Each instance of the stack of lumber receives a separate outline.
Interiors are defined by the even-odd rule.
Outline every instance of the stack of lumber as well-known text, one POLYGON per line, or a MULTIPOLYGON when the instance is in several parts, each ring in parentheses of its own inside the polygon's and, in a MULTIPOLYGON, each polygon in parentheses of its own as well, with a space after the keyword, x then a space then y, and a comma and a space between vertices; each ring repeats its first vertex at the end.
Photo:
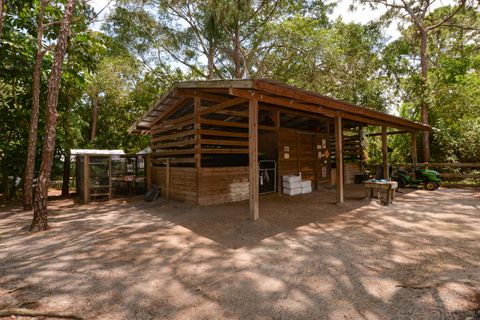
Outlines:
POLYGON ((300 194, 304 194, 312 192, 312 185, 310 180, 302 180, 302 177, 299 175, 285 175, 282 177, 283 185, 283 192, 291 196, 300 194))

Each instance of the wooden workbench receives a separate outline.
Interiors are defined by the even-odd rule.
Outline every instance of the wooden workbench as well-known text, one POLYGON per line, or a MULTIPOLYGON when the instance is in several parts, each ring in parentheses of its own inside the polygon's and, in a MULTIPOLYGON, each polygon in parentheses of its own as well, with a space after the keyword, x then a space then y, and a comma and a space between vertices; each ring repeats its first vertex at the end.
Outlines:
POLYGON ((381 193, 383 196, 381 199, 383 204, 388 205, 395 200, 395 192, 398 187, 398 183, 395 181, 365 181, 364 186, 366 190, 366 198, 372 198, 375 193, 380 196, 381 193))

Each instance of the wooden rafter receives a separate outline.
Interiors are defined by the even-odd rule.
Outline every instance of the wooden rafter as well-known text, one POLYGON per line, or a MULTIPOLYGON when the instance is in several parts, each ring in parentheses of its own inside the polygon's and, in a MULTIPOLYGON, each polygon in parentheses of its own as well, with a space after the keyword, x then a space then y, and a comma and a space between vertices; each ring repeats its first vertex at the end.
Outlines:
POLYGON ((219 103, 213 106, 203 109, 199 111, 200 115, 210 114, 211 113, 215 113, 228 108, 247 102, 248 100, 244 98, 235 98, 227 100, 226 100, 219 103))

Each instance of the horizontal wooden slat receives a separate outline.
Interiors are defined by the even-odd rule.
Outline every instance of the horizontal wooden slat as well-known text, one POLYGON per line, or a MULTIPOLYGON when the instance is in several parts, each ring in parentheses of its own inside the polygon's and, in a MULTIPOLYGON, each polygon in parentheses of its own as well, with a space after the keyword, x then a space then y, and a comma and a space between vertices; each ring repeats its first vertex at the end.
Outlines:
POLYGON ((193 139, 189 139, 187 140, 183 140, 165 143, 153 145, 152 146, 151 148, 154 149, 164 148, 175 147, 191 145, 195 144, 195 140, 193 139))
POLYGON ((244 111, 226 110, 221 110, 214 113, 220 114, 232 116, 248 118, 248 112, 244 111))
POLYGON ((169 150, 152 152, 151 155, 152 157, 170 155, 176 155, 187 154, 191 154, 195 153, 195 149, 193 148, 189 148, 191 149, 173 150, 169 150))
POLYGON ((249 150, 245 148, 246 149, 241 149, 217 148, 202 148, 201 151, 201 153, 208 154, 248 154, 249 152, 249 150))
POLYGON ((159 137, 153 138, 151 139, 151 143, 153 143, 163 141, 173 140, 177 138, 180 138, 192 135, 196 132, 192 129, 193 130, 189 130, 172 134, 167 135, 163 135, 159 137))
POLYGON ((228 140, 207 139, 201 139, 200 142, 200 144, 214 145, 221 145, 240 146, 248 146, 248 141, 228 140))
MULTIPOLYGON (((169 158, 170 163, 177 164, 191 163, 195 163, 195 158, 169 158)), ((157 164, 163 164, 165 163, 167 159, 165 158, 156 158, 152 160, 152 163, 157 164)))
POLYGON ((246 131, 245 133, 239 132, 224 131, 218 130, 213 130, 201 129, 200 131, 199 129, 199 134, 203 136, 216 136, 227 137, 231 137, 248 138, 248 134, 246 131))
POLYGON ((278 130, 275 127, 271 126, 259 125, 258 128, 260 130, 264 130, 273 131, 278 130))
POLYGON ((205 124, 212 125, 228 127, 248 128, 248 123, 230 122, 218 120, 206 119, 201 119, 201 124, 205 124))
POLYGON ((151 134, 154 135, 159 133, 166 132, 176 129, 180 129, 184 127, 189 125, 193 125, 194 121, 194 119, 191 119, 177 124, 175 125, 171 125, 157 129, 151 131, 151 134))
POLYGON ((171 119, 160 122, 150 128, 153 130, 160 128, 165 127, 169 125, 175 125, 184 121, 186 121, 194 118, 194 114, 189 114, 173 119, 171 119))

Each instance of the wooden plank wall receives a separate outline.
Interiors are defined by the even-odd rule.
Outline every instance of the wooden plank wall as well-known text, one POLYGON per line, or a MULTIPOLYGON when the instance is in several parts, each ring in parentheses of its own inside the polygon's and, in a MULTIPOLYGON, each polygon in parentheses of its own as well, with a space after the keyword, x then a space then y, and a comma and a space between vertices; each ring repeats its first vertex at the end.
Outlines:
POLYGON ((352 162, 346 163, 344 165, 344 183, 347 184, 354 184, 354 181, 355 175, 363 173, 362 172, 360 164, 360 161, 354 161, 356 162, 352 162))
MULTIPOLYGON (((361 131, 357 128, 350 129, 344 129, 343 134, 344 161, 348 163, 349 161, 355 162, 363 159, 363 148, 361 145, 361 131)), ((332 162, 335 158, 335 140, 334 136, 331 136, 330 141, 332 156, 332 162)))
POLYGON ((249 166, 244 166, 242 167, 228 167, 206 168, 201 168, 198 175, 198 203, 201 205, 207 205, 225 203, 245 200, 249 199, 249 166))
MULTIPOLYGON (((177 163, 192 165, 195 163, 195 131, 194 126, 195 120, 195 116, 193 112, 193 107, 191 107, 192 111, 172 119, 168 118, 167 112, 164 117, 159 118, 153 126, 150 132, 151 136, 151 147, 152 151, 151 156, 153 165, 159 165, 163 163, 165 158, 175 158, 177 163)), ((188 97, 181 97, 178 102, 170 107, 172 113, 177 107, 193 105, 193 101, 188 97)))
POLYGON ((279 128, 278 135, 278 151, 279 155, 278 164, 278 174, 279 180, 284 175, 295 174, 299 174, 298 161, 298 151, 297 130, 293 129, 283 128, 279 128))
MULTIPOLYGON (((170 198, 183 201, 190 201, 197 202, 197 192, 196 173, 195 168, 187 167, 170 167, 170 177, 169 190, 170 198)), ((158 185, 161 190, 161 196, 163 197, 166 192, 166 173, 167 169, 166 167, 154 166, 152 169, 152 183, 158 185)))

